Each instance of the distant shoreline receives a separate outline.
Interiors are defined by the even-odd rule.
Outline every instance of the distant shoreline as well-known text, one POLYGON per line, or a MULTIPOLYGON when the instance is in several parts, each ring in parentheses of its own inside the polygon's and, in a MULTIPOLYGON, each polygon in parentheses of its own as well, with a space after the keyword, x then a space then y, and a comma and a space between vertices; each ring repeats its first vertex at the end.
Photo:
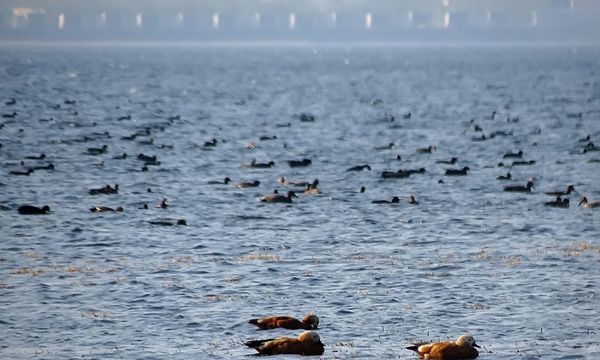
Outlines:
POLYGON ((171 47, 175 48, 194 47, 312 47, 320 48, 334 47, 368 47, 429 48, 549 48, 579 48, 600 48, 600 42, 588 41, 545 41, 541 42, 527 41, 492 41, 488 42, 478 41, 456 41, 452 42, 444 41, 335 41, 291 41, 269 40, 198 40, 194 41, 180 40, 85 40, 68 40, 48 39, 44 40, 34 39, 0 39, 0 46, 65 46, 100 47, 107 46, 130 47, 171 47))
POLYGON ((303 30, 266 33, 255 31, 243 31, 239 29, 195 31, 194 32, 170 30, 160 31, 152 31, 125 29, 119 32, 98 31, 87 29, 76 31, 71 29, 47 31, 13 29, 0 33, 0 42, 72 43, 131 44, 179 44, 186 46, 193 44, 216 46, 271 46, 275 45, 298 46, 330 46, 334 45, 347 46, 432 46, 436 47, 445 46, 495 46, 600 46, 600 37, 595 29, 567 31, 545 28, 520 28, 506 29, 484 28, 458 28, 456 29, 407 29, 355 31, 344 32, 334 31, 311 31, 303 30))

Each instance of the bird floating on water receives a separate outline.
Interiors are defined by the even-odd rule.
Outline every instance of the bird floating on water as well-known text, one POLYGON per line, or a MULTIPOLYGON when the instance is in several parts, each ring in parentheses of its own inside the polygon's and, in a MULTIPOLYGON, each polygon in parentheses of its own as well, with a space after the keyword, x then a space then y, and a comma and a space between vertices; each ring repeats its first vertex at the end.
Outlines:
POLYGON ((595 208, 600 207, 600 200, 592 201, 588 201, 588 200, 585 196, 583 197, 582 197, 579 203, 579 206, 586 208, 595 208))
POLYGON ((318 328, 319 323, 319 319, 317 315, 311 314, 306 314, 301 321, 291 316, 272 316, 252 319, 247 322, 256 326, 261 330, 271 329, 278 328, 282 328, 294 330, 300 329, 309 330, 314 330, 318 328))
POLYGON ((441 164, 452 165, 456 163, 457 162, 457 158, 455 157, 453 157, 449 160, 440 160, 436 161, 436 163, 441 164))
POLYGON ((523 152, 522 150, 521 150, 516 153, 507 153, 503 155, 504 160, 505 159, 516 158, 522 158, 523 152))
POLYGON ((44 206, 40 208, 35 206, 29 205, 24 205, 18 208, 18 213, 22 215, 40 215, 47 214, 51 211, 48 205, 44 205, 44 206))
POLYGON ((533 181, 529 180, 526 185, 526 186, 513 185, 504 187, 504 191, 507 192, 531 192, 531 190, 534 186, 534 185, 533 181))
POLYGON ((116 208, 113 208, 105 206, 94 206, 90 208, 91 213, 92 212, 123 212, 123 207, 120 206, 116 208))
POLYGON ((222 184, 227 185, 231 182, 231 179, 229 177, 225 177, 223 181, 219 181, 211 180, 213 181, 208 181, 207 184, 214 185, 222 184))
POLYGON ((409 204, 414 205, 418 205, 419 203, 415 198, 413 195, 409 195, 407 202, 409 204))
POLYGON ((104 145, 100 148, 88 148, 86 152, 89 155, 98 155, 103 154, 107 152, 108 146, 106 145, 104 145))
POLYGON ((570 204, 569 199, 567 198, 563 199, 559 196, 557 196, 555 201, 551 201, 547 202, 544 203, 545 206, 563 208, 569 208, 570 204))
POLYGON ((418 148, 416 149, 416 153, 432 153, 435 149, 436 151, 436 147, 432 145, 429 145, 431 146, 418 148))
POLYGON ((310 330, 312 331, 306 331, 299 335, 298 338, 280 337, 272 339, 248 341, 244 343, 247 346, 255 349, 259 355, 273 355, 284 354, 307 355, 322 355, 324 351, 324 345, 321 341, 317 332, 310 330))
POLYGON ((267 162, 269 163, 259 163, 255 160, 257 159, 251 159, 253 160, 249 163, 246 163, 242 164, 242 167, 249 168, 269 168, 274 166, 276 164, 272 161, 267 162))
POLYGON ((312 160, 305 158, 301 160, 289 160, 288 163, 290 167, 305 167, 311 164, 312 162, 312 160))
POLYGON ((370 166, 367 164, 363 165, 359 165, 351 167, 345 170, 348 171, 360 171, 367 170, 371 171, 372 170, 370 166))
POLYGON ((375 204, 396 204, 400 202, 400 201, 399 197, 395 196, 390 200, 373 200, 372 203, 375 204))
POLYGON ((497 176, 496 180, 504 181, 511 180, 512 178, 512 176, 510 172, 506 172, 508 173, 505 175, 501 175, 497 176))
POLYGON ((551 196, 562 196, 572 194, 570 193, 576 191, 573 185, 568 185, 566 191, 555 191, 545 192, 544 194, 551 196))
POLYGON ((251 182, 240 182, 233 185, 235 187, 240 189, 243 188, 256 187, 260 186, 260 182, 259 180, 255 180, 251 182))
POLYGON ((466 166, 462 168, 464 169, 446 169, 445 174, 447 176, 463 176, 468 174, 468 172, 470 169, 470 168, 466 166))
POLYGON ((414 351, 423 359, 432 360, 464 360, 477 358, 479 354, 476 348, 479 348, 472 336, 466 335, 462 335, 455 341, 438 342, 417 344, 407 347, 407 349, 414 351))
POLYGON ((261 203, 262 202, 277 203, 293 203, 292 198, 294 197, 298 198, 297 197, 294 191, 288 191, 287 195, 277 194, 267 194, 260 198, 261 203))

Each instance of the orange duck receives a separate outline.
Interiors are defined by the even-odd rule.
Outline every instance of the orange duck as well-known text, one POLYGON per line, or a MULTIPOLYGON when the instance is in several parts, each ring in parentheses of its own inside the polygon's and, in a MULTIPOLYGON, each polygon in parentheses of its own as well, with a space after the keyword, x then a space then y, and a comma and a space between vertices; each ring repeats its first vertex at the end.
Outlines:
POLYGON ((433 343, 417 344, 413 346, 407 347, 407 349, 415 351, 422 359, 435 360, 460 360, 475 359, 479 354, 475 348, 479 348, 472 336, 466 335, 461 335, 456 341, 438 342, 433 343))
POLYGON ((315 315, 306 315, 301 321, 295 318, 288 316, 277 316, 265 317, 257 319, 252 319, 248 321, 249 323, 257 326, 262 330, 278 328, 282 328, 294 330, 301 329, 308 330, 312 330, 317 329, 319 322, 319 318, 315 315))
POLYGON ((319 334, 314 331, 304 331, 298 338, 280 337, 274 339, 262 340, 254 340, 245 342, 245 345, 254 349, 259 353, 256 355, 272 355, 285 354, 308 355, 322 355, 324 351, 324 345, 320 340, 319 334))

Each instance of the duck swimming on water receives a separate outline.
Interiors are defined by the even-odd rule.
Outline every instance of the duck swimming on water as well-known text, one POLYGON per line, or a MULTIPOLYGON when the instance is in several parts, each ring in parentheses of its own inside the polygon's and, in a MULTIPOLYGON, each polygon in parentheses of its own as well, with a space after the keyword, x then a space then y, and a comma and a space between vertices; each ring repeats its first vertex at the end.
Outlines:
POLYGON ((50 164, 43 166, 36 166, 31 168, 31 169, 36 171, 39 170, 55 170, 55 166, 51 163, 50 164))
POLYGON ((375 147, 375 150, 384 150, 391 149, 395 147, 395 144, 392 142, 387 145, 383 146, 375 147))
POLYGON ((400 202, 400 201, 399 197, 395 196, 390 200, 373 200, 372 203, 375 204, 396 204, 400 202))
POLYGON ((579 203, 579 206, 586 208, 596 208, 600 207, 600 200, 594 201, 588 201, 588 200, 585 196, 583 197, 582 197, 579 203))
POLYGON ((551 196, 562 196, 571 194, 571 192, 575 191, 574 187, 573 185, 569 185, 566 190, 567 191, 557 191, 545 192, 544 194, 551 196))
POLYGON ((216 185, 221 184, 228 185, 231 180, 229 177, 225 177, 223 181, 214 181, 216 180, 209 181, 206 183, 212 185, 216 185))
POLYGON ((217 144, 217 139, 214 138, 210 141, 206 141, 203 146, 206 147, 215 147, 217 144))
POLYGON ((503 155, 503 159, 518 158, 522 158, 523 152, 522 150, 521 150, 516 153, 507 153, 503 155))
POLYGON ((417 344, 407 347, 407 349, 414 351, 423 359, 432 360, 464 360, 477 358, 479 354, 476 348, 479 348, 472 336, 462 335, 455 341, 438 342, 417 344))
POLYGON ((46 155, 43 153, 38 156, 26 156, 25 159, 34 160, 42 160, 46 158, 46 155))
POLYGON ((396 172, 385 171, 381 173, 381 177, 384 178, 406 178, 410 176, 412 174, 407 172, 406 172, 401 169, 396 172))
POLYGON ((425 148, 424 147, 418 148, 416 149, 416 153, 432 153, 435 149, 436 151, 436 147, 432 145, 429 146, 425 148))
POLYGON ((101 188, 93 189, 91 189, 87 192, 91 195, 104 194, 117 194, 119 189, 119 185, 115 184, 114 188, 109 185, 107 185, 101 188))
POLYGON ((169 207, 168 201, 166 197, 164 197, 161 202, 156 205, 157 208, 167 209, 165 208, 169 207))
POLYGON ((22 171, 10 171, 9 173, 10 175, 19 176, 28 176, 35 171, 33 170, 35 169, 29 168, 24 172, 22 171))
POLYGON ((275 203, 293 203, 292 198, 294 197, 298 198, 297 197, 294 191, 288 191, 287 195, 286 196, 279 194, 267 194, 260 198, 261 203, 262 202, 275 203))
POLYGON ((525 192, 529 193, 534 186, 534 184, 531 180, 527 182, 526 186, 517 186, 519 185, 508 186, 504 187, 504 191, 507 192, 525 192))
POLYGON ((255 180, 251 182, 240 182, 235 184, 234 187, 241 189, 241 188, 256 187, 260 186, 260 182, 259 180, 255 180))
POLYGON ((253 160, 249 163, 246 163, 242 164, 242 167, 249 168, 269 168, 274 166, 276 164, 272 161, 267 162, 269 163, 259 163, 255 160, 257 159, 251 159, 253 160))
POLYGON ((187 222, 183 219, 180 219, 176 221, 172 220, 154 220, 148 221, 149 223, 153 225, 168 226, 187 226, 187 222))
POLYGON ((411 193, 408 198, 407 203, 413 205, 418 205, 419 203, 411 193))
POLYGON ((371 171, 372 170, 370 166, 367 164, 363 165, 359 165, 351 167, 345 170, 348 171, 360 171, 367 170, 371 171))
POLYGON ((457 162, 457 158, 455 157, 453 157, 449 160, 440 160, 436 161, 436 163, 441 164, 452 165, 456 163, 457 162))
POLYGON ((401 171, 410 175, 415 174, 423 174, 427 171, 426 170, 425 168, 421 168, 417 169, 411 169, 401 170, 401 171))
POLYGON ((49 206, 45 205, 41 208, 35 206, 29 205, 24 205, 18 208, 18 213, 22 215, 40 215, 47 214, 51 211, 50 210, 49 206))
POLYGON ((258 353, 258 355, 276 355, 280 354, 313 355, 322 355, 324 351, 324 345, 321 341, 317 332, 310 330, 302 333, 298 338, 282 337, 264 340, 256 340, 248 341, 244 343, 247 346, 255 349, 258 353))
POLYGON ((518 160, 520 161, 513 161, 512 165, 510 166, 524 166, 533 165, 537 162, 534 160, 524 161, 518 160))
POLYGON ((462 176, 467 175, 467 174, 470 169, 470 168, 465 166, 463 169, 446 169, 445 174, 447 176, 462 176))
POLYGON ((559 196, 557 196, 555 201, 551 201, 547 202, 544 203, 545 206, 563 208, 569 208, 569 199, 565 198, 566 199, 563 199, 559 196))
POLYGON ((271 329, 278 328, 282 328, 294 330, 299 329, 310 330, 314 330, 318 328, 319 323, 319 319, 317 315, 311 314, 306 314, 302 320, 299 320, 293 317, 287 316, 273 316, 254 319, 249 320, 248 323, 255 325, 261 330, 271 329))
POLYGON ((311 184, 307 184, 304 190, 304 195, 316 195, 321 194, 321 192, 319 188, 311 184))
POLYGON ((98 155, 103 154, 107 152, 108 146, 106 145, 104 145, 100 148, 88 148, 86 152, 89 155, 98 155))
POLYGON ((113 208, 105 206, 93 206, 95 207, 91 207, 90 210, 92 212, 123 212, 123 208, 120 206, 116 208, 113 208))
POLYGON ((312 160, 304 158, 305 159, 299 160, 292 160, 288 161, 289 166, 292 167, 305 167, 311 164, 312 162, 312 160))
POLYGON ((497 176, 496 180, 504 181, 511 180, 512 178, 512 176, 510 172, 506 172, 508 173, 505 175, 501 175, 497 176))
POLYGON ((298 181, 288 180, 282 176, 280 176, 275 180, 279 183, 283 185, 288 186, 300 187, 304 188, 309 185, 313 187, 317 187, 319 183, 319 179, 315 179, 312 183, 305 181, 298 181))

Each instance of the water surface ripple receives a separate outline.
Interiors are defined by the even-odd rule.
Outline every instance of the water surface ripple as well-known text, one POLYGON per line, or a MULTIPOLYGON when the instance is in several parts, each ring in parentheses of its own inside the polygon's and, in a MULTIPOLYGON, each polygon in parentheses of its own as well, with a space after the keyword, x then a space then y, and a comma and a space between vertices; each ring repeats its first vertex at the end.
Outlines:
POLYGON ((471 332, 483 347, 481 359, 600 359, 600 211, 576 206, 580 196, 600 199, 598 152, 582 152, 586 135, 600 145, 600 51, 595 48, 487 48, 200 47, 4 46, 0 51, 0 106, 3 114, 18 114, 0 119, 0 275, 0 358, 184 359, 240 357, 253 352, 241 343, 250 338, 298 334, 294 331, 257 332, 246 320, 260 315, 317 313, 321 318, 320 337, 327 346, 323 358, 417 358, 404 347, 414 340, 444 339, 471 332), (277 176, 304 181, 320 180, 321 196, 301 195, 292 205, 260 203, 260 195, 289 189, 276 182, 277 176), (568 209, 546 208, 544 191, 565 189, 570 183, 577 190, 568 209), (504 153, 522 150, 532 166, 497 167, 504 153), (44 216, 21 216, 16 209, 23 204, 50 205, 52 213, 44 216), (380 172, 423 168, 427 171, 404 179, 381 179, 380 172), (530 176, 536 179, 532 194, 503 193, 503 185, 524 185, 530 176), (253 159, 276 162, 272 169, 245 169, 240 165, 253 159), (90 196, 88 190, 119 183, 119 194, 90 196), (157 157, 160 163, 143 172, 139 153, 157 157), (9 173, 52 163, 56 170, 37 170, 27 177, 9 173), (444 177, 446 167, 471 168, 468 176, 444 177), (91 213, 91 206, 125 207, 122 213, 91 213), (260 180, 259 188, 235 189, 233 182, 260 180), (308 168, 289 168, 286 160, 312 159, 308 168), (86 155, 86 148, 109 146, 105 155, 86 155), (402 198, 398 205, 372 204, 371 200, 402 198), (346 168, 369 163, 372 171, 346 172, 346 168), (437 146, 433 154, 416 154, 416 147, 437 146), (507 134, 482 141, 472 139, 501 131, 507 134), (300 122, 300 113, 314 114, 315 122, 300 122), (183 218, 189 226, 162 226, 183 218), (420 205, 407 205, 407 195, 414 194, 420 205), (228 186, 206 183, 231 177, 228 186), (509 170, 514 181, 495 180, 509 170), (455 166, 435 163, 456 156, 455 166), (154 206, 167 197, 168 209, 154 206), (45 160, 25 159, 45 153, 45 160), (203 144, 217 138, 215 148, 203 144), (395 148, 375 150, 392 142, 395 148), (278 138, 260 141, 261 135, 278 138), (14 97, 17 104, 3 105, 14 97))

